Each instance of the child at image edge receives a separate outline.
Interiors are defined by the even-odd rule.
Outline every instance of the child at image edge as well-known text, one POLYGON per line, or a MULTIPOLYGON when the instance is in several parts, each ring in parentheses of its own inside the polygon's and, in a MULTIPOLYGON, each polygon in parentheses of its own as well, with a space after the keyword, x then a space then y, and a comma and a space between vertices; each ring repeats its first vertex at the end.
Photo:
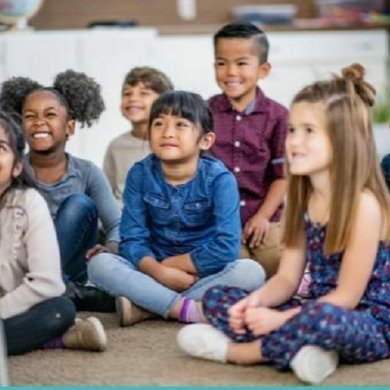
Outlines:
POLYGON ((279 369, 291 368, 303 382, 319 383, 335 371, 339 360, 349 363, 363 363, 388 358, 390 354, 390 200, 377 157, 373 134, 370 108, 373 104, 375 91, 364 79, 364 68, 357 63, 343 69, 342 76, 309 85, 298 93, 292 101, 286 145, 287 166, 289 177, 284 236, 285 247, 278 272, 262 287, 250 295, 240 289, 223 286, 213 288, 206 292, 203 301, 204 314, 211 325, 201 324, 188 326, 179 332, 178 339, 180 345, 189 354, 203 358, 240 364, 271 363, 279 369), (310 273, 310 282, 306 299, 294 297, 307 262, 310 273))
POLYGON ((88 264, 88 274, 91 281, 102 289, 117 297, 117 310, 120 326, 130 325, 157 314, 162 317, 178 319, 183 322, 199 322, 204 320, 199 302, 208 288, 220 283, 240 287, 252 292, 264 282, 264 272, 260 265, 252 260, 237 260, 240 245, 239 197, 234 177, 219 161, 202 153, 207 151, 214 141, 212 115, 205 102, 199 95, 182 91, 163 93, 152 105, 149 126, 149 140, 152 154, 132 167, 127 178, 124 194, 124 206, 120 230, 119 256, 109 253, 102 253, 92 257, 88 264))
POLYGON ((268 278, 274 274, 278 266, 281 254, 280 235, 280 218, 285 192, 285 181, 283 177, 284 147, 286 133, 287 109, 264 95, 256 83, 269 75, 271 66, 268 60, 269 45, 266 35, 253 24, 227 24, 214 35, 215 63, 215 74, 217 83, 223 93, 210 98, 209 105, 213 114, 216 141, 210 152, 224 163, 237 179, 240 196, 241 221, 243 226, 241 257, 250 257, 259 262, 264 268, 268 278))
POLYGON ((0 112, 0 268, 0 317, 3 322, 8 355, 17 355, 41 348, 65 348, 103 351, 106 347, 107 339, 102 325, 96 317, 90 317, 84 320, 75 319, 75 307, 67 297, 61 296, 66 289, 61 277, 60 256, 54 226, 46 202, 38 192, 30 186, 30 182, 24 173, 22 164, 25 142, 21 128, 11 117, 0 112))
POLYGON ((68 139, 72 136, 76 128, 76 123, 89 126, 98 119, 104 108, 104 103, 100 93, 100 86, 84 73, 68 70, 56 76, 52 87, 45 87, 33 80, 23 77, 13 77, 1 84, 0 105, 4 111, 15 113, 21 116, 26 139, 30 149, 24 159, 24 169, 48 204, 54 223, 59 244, 63 276, 66 286, 66 295, 72 299, 78 310, 99 311, 115 311, 115 299, 92 286, 87 285, 86 258, 103 249, 97 242, 97 234, 98 220, 102 225, 105 236, 105 249, 116 253, 119 240, 119 227, 121 214, 104 173, 90 161, 73 156, 65 150, 68 139))
POLYGON ((121 112, 124 118, 128 120, 132 125, 132 129, 120 135, 110 142, 104 158, 103 169, 110 183, 113 193, 119 204, 122 206, 122 196, 128 171, 134 163, 146 157, 150 152, 149 144, 147 140, 148 132, 148 121, 151 107, 154 101, 163 93, 173 89, 173 85, 167 76, 159 70, 149 67, 135 67, 125 77, 122 87, 121 102, 121 112))

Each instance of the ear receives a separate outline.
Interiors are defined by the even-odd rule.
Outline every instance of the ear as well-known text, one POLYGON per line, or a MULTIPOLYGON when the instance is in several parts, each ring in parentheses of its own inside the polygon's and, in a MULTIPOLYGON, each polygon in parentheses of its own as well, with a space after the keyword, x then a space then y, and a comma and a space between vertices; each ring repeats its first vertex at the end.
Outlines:
POLYGON ((75 120, 71 119, 72 120, 68 120, 66 127, 66 138, 67 140, 74 134, 75 130, 75 120))
POLYGON ((269 74, 271 70, 271 64, 268 62, 266 62, 259 65, 258 73, 258 77, 259 79, 263 79, 267 77, 269 74))
POLYGON ((215 133, 211 132, 210 132, 202 136, 202 137, 199 144, 200 150, 205 151, 209 150, 214 143, 215 141, 215 133))
POLYGON ((23 168, 23 166, 22 162, 18 162, 18 164, 17 162, 13 168, 12 172, 12 176, 13 178, 17 178, 22 172, 23 168))

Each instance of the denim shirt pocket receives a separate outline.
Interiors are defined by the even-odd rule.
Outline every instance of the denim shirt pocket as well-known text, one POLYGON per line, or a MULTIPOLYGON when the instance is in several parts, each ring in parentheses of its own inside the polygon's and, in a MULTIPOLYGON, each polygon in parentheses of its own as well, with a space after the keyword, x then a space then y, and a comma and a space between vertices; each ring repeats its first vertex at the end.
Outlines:
POLYGON ((169 222, 172 217, 172 210, 171 205, 169 201, 157 195, 151 194, 146 194, 143 199, 147 205, 147 208, 152 221, 155 223, 164 225, 169 224, 169 222))
POLYGON ((184 211, 185 217, 188 223, 193 226, 202 225, 208 222, 211 217, 212 217, 211 202, 209 199, 202 199, 200 200, 193 201, 183 204, 184 211))

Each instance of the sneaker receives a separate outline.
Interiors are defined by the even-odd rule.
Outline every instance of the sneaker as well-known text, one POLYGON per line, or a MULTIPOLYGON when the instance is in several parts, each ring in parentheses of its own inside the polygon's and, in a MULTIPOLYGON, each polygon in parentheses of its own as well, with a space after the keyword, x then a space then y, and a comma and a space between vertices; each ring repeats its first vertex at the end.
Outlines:
POLYGON ((227 354, 228 344, 230 340, 226 335, 211 325, 207 324, 193 324, 186 326, 180 330, 177 336, 177 341, 181 349, 188 354, 194 357, 226 363, 227 359, 227 354))
POLYGON ((156 318, 156 315, 139 307, 123 296, 116 297, 116 311, 118 319, 119 325, 122 327, 130 326, 134 324, 142 321, 148 319, 156 318))
POLYGON ((312 384, 319 384, 321 382, 335 371, 338 365, 339 359, 338 355, 336 351, 329 351, 314 345, 307 345, 300 349, 291 361, 290 366, 298 378, 304 382, 312 384))
POLYGON ((105 351, 107 344, 107 337, 102 324, 101 324, 100 320, 95 317, 90 317, 85 320, 76 318, 75 324, 63 335, 62 339, 66 348, 93 351, 105 351))

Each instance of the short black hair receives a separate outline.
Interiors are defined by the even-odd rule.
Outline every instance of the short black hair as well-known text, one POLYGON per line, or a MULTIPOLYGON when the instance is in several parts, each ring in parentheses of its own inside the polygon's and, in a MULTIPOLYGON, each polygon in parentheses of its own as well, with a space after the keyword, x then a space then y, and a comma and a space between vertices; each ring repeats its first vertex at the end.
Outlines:
POLYGON ((223 38, 224 39, 240 38, 247 39, 253 39, 256 44, 258 52, 259 59, 262 64, 268 61, 269 43, 268 39, 264 31, 259 28, 255 25, 250 23, 232 23, 224 26, 219 30, 215 33, 213 37, 214 49, 216 49, 218 40, 223 38))
POLYGON ((198 94, 192 92, 175 90, 163 93, 153 104, 151 110, 149 121, 149 131, 152 123, 161 114, 168 114, 180 116, 199 126, 200 131, 202 136, 213 131, 213 117, 206 101, 198 94))

